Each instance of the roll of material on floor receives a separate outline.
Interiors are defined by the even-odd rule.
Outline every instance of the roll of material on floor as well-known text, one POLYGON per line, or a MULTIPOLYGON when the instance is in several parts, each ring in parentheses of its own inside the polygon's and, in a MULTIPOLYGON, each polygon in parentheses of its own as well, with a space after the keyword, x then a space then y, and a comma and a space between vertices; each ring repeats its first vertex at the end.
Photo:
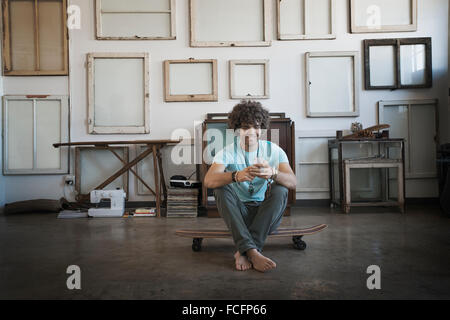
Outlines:
POLYGON ((16 202, 5 205, 5 209, 4 211, 5 215, 17 214, 24 213, 33 213, 37 212, 41 213, 45 212, 52 213, 59 213, 62 209, 62 201, 60 200, 36 199, 38 200, 33 200, 16 202))

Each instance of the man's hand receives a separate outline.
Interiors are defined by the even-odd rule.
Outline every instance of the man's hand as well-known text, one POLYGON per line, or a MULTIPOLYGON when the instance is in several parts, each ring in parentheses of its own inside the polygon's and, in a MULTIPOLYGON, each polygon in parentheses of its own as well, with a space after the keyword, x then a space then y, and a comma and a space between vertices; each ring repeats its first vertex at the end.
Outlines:
POLYGON ((238 171, 236 177, 237 182, 253 181, 256 176, 252 172, 252 167, 248 167, 241 171, 238 171))
POLYGON ((274 172, 273 168, 272 168, 266 160, 263 160, 259 162, 248 168, 250 173, 255 176, 264 179, 268 180, 269 179, 273 176, 274 172))

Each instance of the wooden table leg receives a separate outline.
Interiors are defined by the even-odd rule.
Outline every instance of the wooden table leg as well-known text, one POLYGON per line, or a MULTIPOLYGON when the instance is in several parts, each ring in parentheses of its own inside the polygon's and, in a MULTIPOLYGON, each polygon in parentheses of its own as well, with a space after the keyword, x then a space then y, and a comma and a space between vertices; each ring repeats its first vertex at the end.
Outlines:
MULTIPOLYGON (((130 170, 143 185, 154 195, 156 195, 156 194, 150 186, 140 177, 134 169, 130 168, 130 170)), ((107 149, 112 152, 125 166, 128 163, 122 159, 113 149, 109 148, 107 149)))
POLYGON ((149 154, 153 151, 151 147, 150 146, 147 150, 142 153, 132 161, 130 162, 106 180, 101 184, 95 188, 95 190, 99 190, 103 189, 113 181, 115 180, 134 166, 143 159, 149 154))
POLYGON ((155 188, 156 196, 156 206, 157 214, 158 218, 161 217, 161 192, 159 183, 158 164, 157 153, 157 149, 156 145, 152 145, 153 155, 154 175, 155 188))
POLYGON ((165 182, 165 178, 163 170, 162 159, 161 152, 161 148, 159 145, 158 149, 158 153, 157 153, 160 176, 160 179, 164 198, 163 199, 163 203, 166 207, 167 205, 167 187, 165 182))

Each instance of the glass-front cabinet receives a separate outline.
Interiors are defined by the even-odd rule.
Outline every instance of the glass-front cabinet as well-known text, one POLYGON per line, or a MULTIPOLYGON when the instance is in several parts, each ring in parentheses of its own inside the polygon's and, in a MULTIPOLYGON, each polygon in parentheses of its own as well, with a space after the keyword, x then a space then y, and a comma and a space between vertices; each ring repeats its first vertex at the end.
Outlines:
POLYGON ((405 191, 404 184, 405 171, 404 166, 404 139, 333 139, 328 142, 329 152, 330 197, 332 206, 341 206, 344 212, 349 213, 350 207, 361 206, 399 206, 403 212, 405 191))

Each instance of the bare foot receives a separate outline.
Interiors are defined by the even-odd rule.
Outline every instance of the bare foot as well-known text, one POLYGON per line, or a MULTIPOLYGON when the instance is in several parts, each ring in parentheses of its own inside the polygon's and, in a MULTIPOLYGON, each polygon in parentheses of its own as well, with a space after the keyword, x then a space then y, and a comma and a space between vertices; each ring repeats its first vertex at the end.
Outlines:
POLYGON ((246 256, 241 255, 239 251, 237 251, 234 256, 235 258, 236 269, 240 271, 244 271, 248 270, 252 268, 252 264, 249 261, 246 256))
POLYGON ((276 268, 276 263, 270 259, 264 256, 255 249, 251 249, 247 251, 247 255, 254 268, 258 271, 263 272, 276 268))

